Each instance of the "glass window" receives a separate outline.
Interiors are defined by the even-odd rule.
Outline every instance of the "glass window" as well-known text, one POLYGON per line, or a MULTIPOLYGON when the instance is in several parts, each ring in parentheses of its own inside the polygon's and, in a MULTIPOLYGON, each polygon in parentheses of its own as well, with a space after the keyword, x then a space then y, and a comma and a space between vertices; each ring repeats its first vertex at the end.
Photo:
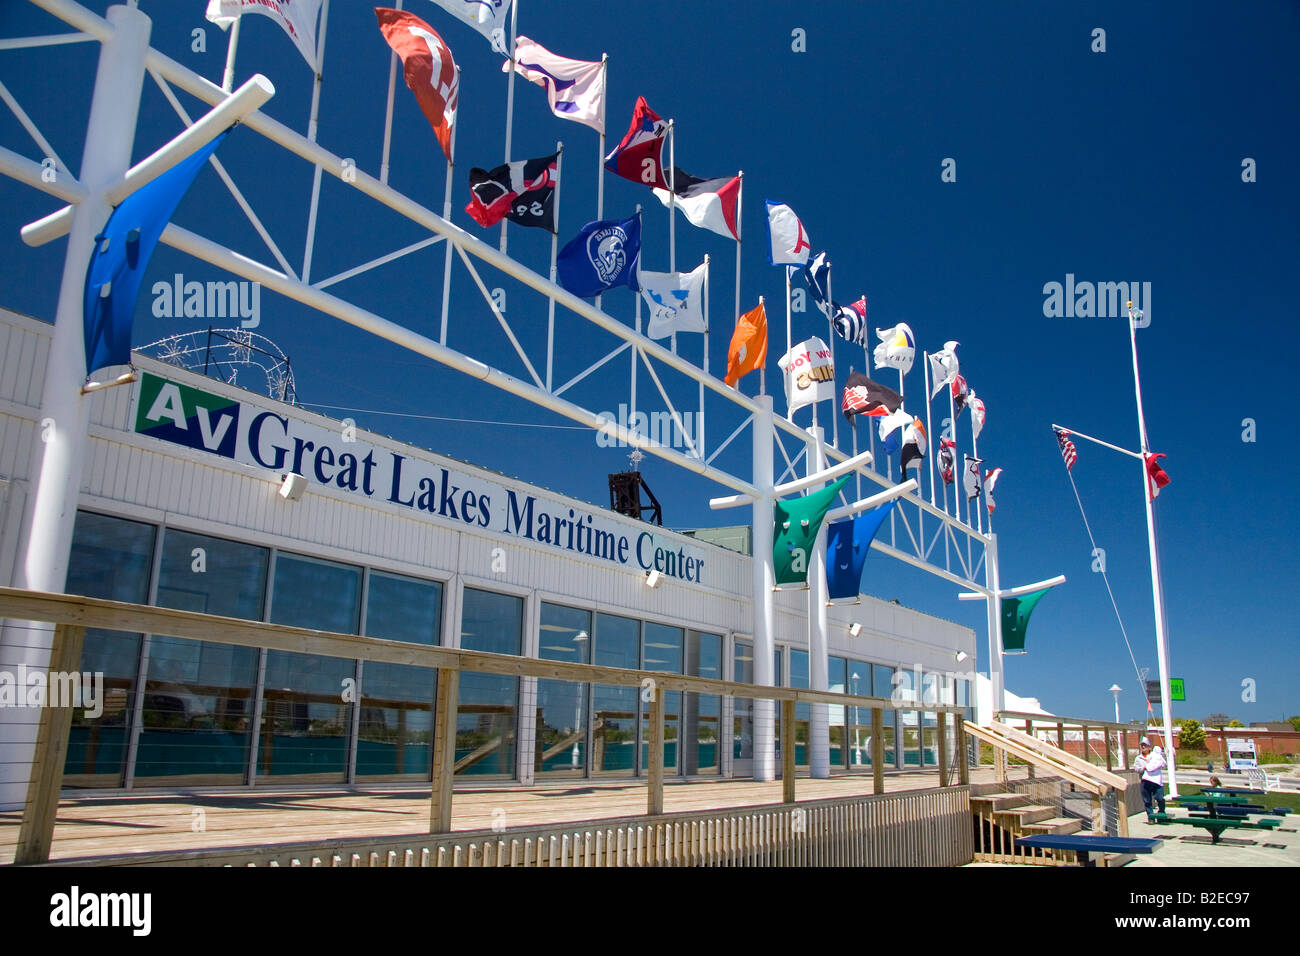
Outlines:
MULTIPOLYGON (((718 748, 721 699, 720 695, 688 693, 683 695, 682 735, 683 747, 683 773, 690 775, 719 773, 720 767, 718 748)), ((722 680, 721 636, 688 630, 686 636, 685 671, 688 675, 722 680)))
MULTIPOLYGON (((63 785, 70 787, 117 787, 123 784, 129 727, 139 663, 141 634, 92 629, 85 630, 80 666, 82 672, 103 674, 102 701, 92 702, 103 709, 97 717, 88 717, 85 707, 73 709, 63 785)), ((69 594, 142 604, 147 603, 156 530, 152 525, 80 511, 75 520, 66 589, 69 594)))
MULTIPOLYGON (((683 629, 646 621, 644 625, 643 661, 642 668, 649 671, 659 671, 682 674, 683 629)), ((680 691, 661 691, 664 695, 664 773, 675 773, 678 769, 678 746, 680 725, 680 691)), ((641 754, 643 772, 647 770, 649 758, 647 724, 643 724, 641 754)), ((645 721, 649 719, 649 704, 641 705, 645 721)))
MULTIPOLYGON (((864 707, 852 706, 846 708, 847 728, 846 738, 848 767, 866 767, 871 765, 871 750, 869 744, 871 733, 871 710, 864 707)), ((852 660, 847 662, 848 667, 847 686, 848 693, 859 696, 872 696, 872 665, 862 661, 852 660)))
MULTIPOLYGON (((437 671, 433 668, 370 661, 363 662, 355 776, 373 779, 430 779, 433 721, 437 671)), ((369 572, 364 633, 370 637, 434 646, 441 642, 443 584, 377 571, 369 572)))
MULTIPOLYGON (((754 702, 752 698, 737 698, 733 702, 733 759, 753 761, 753 724, 754 702)), ((733 661, 733 681, 754 684, 753 643, 737 640, 734 642, 733 661)))
MULTIPOLYGON (((346 779, 352 704, 344 700, 345 681, 356 679, 356 660, 273 650, 268 650, 258 759, 260 776, 292 777, 304 782, 342 782, 346 779)), ((348 634, 358 634, 361 581, 361 568, 294 554, 280 553, 276 558, 270 620, 275 623, 348 634)))
MULTIPOLYGON (((588 683, 539 679, 538 684, 535 773, 550 775, 584 775, 587 764, 587 711, 588 683)), ((539 638, 539 655, 540 659, 590 664, 592 616, 590 611, 542 603, 539 638)))
MULTIPOLYGON (((796 766, 808 766, 810 758, 809 748, 810 718, 810 705, 799 702, 796 706, 795 726, 796 766)), ((809 675, 809 656, 807 651, 790 648, 790 687, 805 689, 810 688, 809 675)))
MULTIPOLYGON (((636 771, 637 705, 639 690, 636 686, 597 685, 593 686, 593 774, 632 776, 636 771)), ((639 663, 640 624, 637 620, 597 613, 593 664, 635 670, 639 663)))
MULTIPOLYGON (((829 743, 829 763, 831 767, 847 767, 848 752, 845 747, 846 709, 843 705, 830 705, 828 709, 829 743)), ((845 693, 847 684, 847 660, 841 657, 829 656, 828 661, 828 691, 839 693, 845 693)))
MULTIPOLYGON (((240 783, 246 779, 259 655, 256 648, 156 636, 150 639, 141 732, 136 759, 135 780, 139 784, 203 785, 240 783)), ((263 619, 269 553, 268 549, 168 528, 164 534, 156 602, 158 606, 258 621, 263 619)))
MULTIPOLYGON (((885 731, 884 738, 885 766, 890 767, 896 766, 897 755, 896 746, 896 710, 884 710, 883 717, 885 731)), ((892 696, 894 690, 893 685, 894 668, 886 665, 872 665, 873 696, 888 699, 892 696)))
MULTIPOLYGON (((456 747, 456 773, 478 777, 515 777, 515 742, 517 727, 519 678, 500 675, 466 672, 460 678, 456 747)), ((461 631, 462 649, 504 654, 519 655, 522 651, 524 600, 518 597, 466 587, 463 593, 461 631)))

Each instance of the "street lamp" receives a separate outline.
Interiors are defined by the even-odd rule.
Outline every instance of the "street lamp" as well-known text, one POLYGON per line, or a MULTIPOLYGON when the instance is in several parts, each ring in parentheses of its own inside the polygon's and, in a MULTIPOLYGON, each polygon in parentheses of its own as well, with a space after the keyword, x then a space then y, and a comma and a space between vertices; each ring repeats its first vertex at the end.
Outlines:
MULTIPOLYGON (((854 735, 855 739, 854 752, 855 752, 854 765, 861 766, 861 749, 860 740, 859 709, 855 704, 854 711, 854 735)), ((857 683, 859 679, 859 674, 855 671, 852 675, 853 694, 857 696, 857 683)))
POLYGON ((1120 722, 1118 697, 1121 690, 1121 687, 1117 684, 1113 684, 1108 690, 1114 695, 1115 707, 1115 718, 1116 724, 1120 722))

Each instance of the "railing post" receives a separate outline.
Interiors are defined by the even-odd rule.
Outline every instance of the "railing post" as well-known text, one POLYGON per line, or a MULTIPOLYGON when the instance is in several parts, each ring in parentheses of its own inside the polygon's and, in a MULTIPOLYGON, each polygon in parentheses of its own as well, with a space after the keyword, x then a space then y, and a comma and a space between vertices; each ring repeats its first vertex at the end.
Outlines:
POLYGON ((940 780, 940 787, 948 786, 948 779, 949 771, 948 762, 946 725, 948 714, 941 710, 936 712, 936 731, 940 780))
MULTIPOLYGON (((14 860, 16 864, 34 864, 47 862, 50 854, 72 718, 72 702, 48 699, 40 715, 33 762, 14 860)), ((53 687, 48 675, 78 673, 85 628, 59 623, 53 633, 46 687, 53 687)))
POLYGON ((956 750, 959 769, 959 780, 962 785, 970 785, 970 765, 967 738, 964 725, 965 721, 964 716, 958 714, 955 721, 956 737, 957 746, 956 750))
POLYGON ((436 706, 432 763, 432 782, 430 832, 435 834, 452 832, 452 808, 455 765, 455 745, 458 705, 459 669, 443 667, 438 669, 436 706))
MULTIPOLYGON (((1025 734, 1031 737, 1034 735, 1033 724, 1032 719, 1026 719, 1025 734)), ((1035 766, 1031 761, 1028 765, 1028 775, 1031 779, 1035 777, 1035 766)))
POLYGON ((876 795, 885 793, 884 782, 884 738, 883 712, 878 706, 871 709, 872 721, 871 753, 873 776, 873 791, 876 795))
POLYGON ((1065 745, 1064 726, 1063 722, 1057 722, 1057 730, 1058 748, 1065 751, 1065 745))
POLYGON ((795 769, 796 763, 795 718, 796 702, 791 699, 781 701, 783 796, 783 803, 796 803, 795 769))
POLYGON ((1113 771, 1113 761, 1111 748, 1112 732, 1110 728, 1106 727, 1103 730, 1105 744, 1106 764, 1107 771, 1113 771))
POLYGON ((1084 723, 1081 727, 1082 747, 1082 759, 1091 763, 1089 751, 1089 726, 1084 723))
POLYGON ((647 814, 651 816, 661 815, 664 811, 663 783, 664 779, 664 691, 656 685, 651 688, 652 695, 650 702, 649 727, 649 754, 647 814))

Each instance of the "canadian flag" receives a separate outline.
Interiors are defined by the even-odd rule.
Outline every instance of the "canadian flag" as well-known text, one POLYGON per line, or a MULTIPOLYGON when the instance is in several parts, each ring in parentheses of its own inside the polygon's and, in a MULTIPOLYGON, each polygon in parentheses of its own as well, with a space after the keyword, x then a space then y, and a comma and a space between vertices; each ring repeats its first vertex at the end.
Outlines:
POLYGON ((1157 460, 1168 456, 1161 453, 1154 454, 1148 453, 1145 457, 1149 494, 1151 499, 1157 498, 1160 490, 1169 484, 1171 479, 1159 464, 1157 460))
POLYGON ((402 60, 406 81, 431 125, 446 157, 451 160, 451 139, 458 103, 458 73, 450 50, 440 36, 426 23, 411 13, 387 8, 376 8, 375 12, 383 37, 402 60))

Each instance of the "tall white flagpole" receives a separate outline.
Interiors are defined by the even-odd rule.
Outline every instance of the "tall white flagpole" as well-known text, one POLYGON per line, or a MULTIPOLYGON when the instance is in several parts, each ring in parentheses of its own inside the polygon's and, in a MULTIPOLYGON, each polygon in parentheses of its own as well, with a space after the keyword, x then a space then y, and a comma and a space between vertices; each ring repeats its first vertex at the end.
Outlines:
MULTIPOLYGON (((236 18, 229 30, 227 56, 223 75, 222 88, 224 92, 229 93, 233 90, 236 54, 237 50, 240 26, 243 16, 236 18)), ((401 5, 401 0, 398 0, 398 9, 401 5)))
MULTIPOLYGON (((670 119, 668 124, 669 170, 666 179, 669 185, 669 222, 670 249, 669 272, 675 274, 675 127, 675 120, 670 119)), ((670 338, 670 350, 676 355, 676 334, 675 329, 670 338)))
MULTIPOLYGON (((709 372, 709 309, 710 287, 710 256, 706 253, 704 259, 705 272, 703 286, 703 300, 702 304, 705 328, 703 335, 703 371, 706 376, 709 372)), ((697 420, 695 442, 701 460, 705 459, 705 388, 702 380, 699 384, 699 399, 700 405, 699 416, 697 420)))
MULTIPOLYGON (((831 365, 834 370, 835 338, 832 287, 831 265, 828 261, 827 268, 827 293, 826 314, 828 321, 828 345, 831 355, 831 365)), ((832 445, 838 452, 838 414, 832 414, 832 445)))
MULTIPOLYGON (((390 66, 384 127, 380 180, 384 185, 388 185, 389 168, 396 75, 398 57, 395 50, 390 53, 390 66)), ((403 0, 397 0, 395 9, 402 10, 403 0)))
MULTIPOLYGON (((637 404, 637 388, 639 356, 639 349, 634 345, 631 351, 630 404, 628 430, 635 432, 635 427, 631 424, 635 419, 637 404)), ((635 330, 639 335, 642 331, 641 318, 642 301, 643 297, 639 291, 634 294, 635 304, 635 330)), ((640 216, 643 207, 639 202, 636 206, 636 215, 640 216)))
POLYGON ((1155 517, 1147 466, 1150 449, 1145 422, 1139 372, 1136 336, 1136 312, 1129 301, 1129 326, 1140 442, 1142 457, 1142 473, 1157 643, 1158 666, 1161 685, 1161 708, 1164 727, 1165 755, 1169 772, 1169 792, 1171 797, 1178 797, 1173 739, 1167 625, 1155 527, 1155 517))
MULTIPOLYGON (((553 208, 554 229, 551 241, 549 276, 552 283, 557 281, 557 260, 560 202, 560 191, 562 187, 562 165, 563 143, 558 140, 556 144, 557 156, 556 181, 553 208)), ((551 391, 553 380, 554 327, 555 301, 553 297, 548 297, 547 354, 546 390, 551 391)))
MULTIPOLYGON (((955 408, 955 402, 951 387, 948 391, 950 410, 950 421, 954 446, 952 450, 954 466, 954 516, 958 521, 962 521, 962 510, 961 506, 964 495, 964 475, 965 469, 964 460, 960 455, 959 445, 956 440, 958 436, 957 423, 957 414, 955 408), (962 464, 962 479, 958 480, 956 470, 958 462, 962 464)), ((965 522, 969 525, 969 519, 965 522)))
POLYGON ((931 420, 931 403, 930 398, 931 392, 928 361, 928 353, 923 353, 923 386, 926 399, 926 423, 927 441, 931 443, 927 457, 929 461, 929 470, 930 498, 932 506, 937 508, 934 483, 935 477, 934 460, 935 450, 931 420))
MULTIPOLYGON (((980 494, 975 500, 976 524, 977 529, 982 535, 983 531, 983 514, 984 510, 982 503, 984 493, 982 473, 980 466, 976 463, 976 469, 980 494)), ((972 440, 972 458, 978 460, 978 446, 975 425, 975 411, 972 404, 970 417, 972 440)))
POLYGON ((743 229, 742 228, 743 170, 738 172, 738 185, 736 211, 736 249, 735 288, 735 308, 734 315, 738 319, 741 314, 741 250, 743 229))
POLYGON ((786 347, 782 355, 789 353, 791 347, 792 337, 792 319, 791 286, 792 266, 787 264, 785 268, 786 318, 786 339, 785 341, 786 347))
MULTIPOLYGON (((869 378, 874 372, 869 345, 870 335, 866 320, 864 316, 862 333, 863 337, 864 367, 864 374, 869 378)), ((878 460, 875 454, 876 430, 876 425, 874 421, 868 421, 868 433, 870 450, 872 454, 871 466, 879 474, 878 460)))
MULTIPOLYGON (((307 139, 314 144, 317 138, 320 94, 322 85, 327 23, 330 0, 324 0, 320 17, 316 67, 311 104, 307 139)), ((318 164, 314 170, 304 261, 301 280, 304 284, 309 283, 313 253, 321 184, 322 169, 318 164)))
MULTIPOLYGON (((510 53, 507 95, 507 110, 505 140, 505 156, 504 161, 507 165, 511 161, 514 97, 516 63, 514 56, 517 32, 517 13, 521 0, 515 0, 511 7, 510 46, 510 53)), ((507 252, 507 230, 508 220, 503 219, 501 225, 501 234, 499 248, 502 253, 507 252)))
MULTIPOLYGON (((445 345, 447 340, 452 259, 453 248, 452 239, 444 237, 445 251, 439 339, 440 344, 445 345)), ((448 159, 443 208, 443 218, 450 221, 452 205, 452 194, 455 163, 455 152, 459 123, 453 123, 449 142, 451 155, 448 159)), ((457 65, 457 88, 459 92, 460 67, 457 65)), ((458 91, 458 105, 460 100, 458 91)))
MULTIPOLYGON (((596 221, 603 220, 606 141, 605 123, 602 116, 602 124, 599 135, 596 221)), ((602 90, 606 89, 608 54, 602 53, 601 65, 602 69, 602 90)), ((598 294, 595 299, 595 307, 599 310, 601 306, 602 297, 598 294)), ((635 375, 637 359, 634 349, 632 360, 633 370, 635 375)), ((638 296, 638 310, 639 308, 639 294, 638 296)))
MULTIPOLYGON (((766 380, 765 376, 766 368, 766 355, 765 360, 760 367, 760 395, 766 395, 766 380)), ((759 305, 764 306, 764 298, 761 294, 759 297, 759 305)), ((765 331, 770 341, 770 328, 766 328, 765 331)), ((766 311, 764 307, 765 325, 770 325, 766 321, 766 311)), ((739 381, 737 381, 737 388, 739 388, 739 381)))

